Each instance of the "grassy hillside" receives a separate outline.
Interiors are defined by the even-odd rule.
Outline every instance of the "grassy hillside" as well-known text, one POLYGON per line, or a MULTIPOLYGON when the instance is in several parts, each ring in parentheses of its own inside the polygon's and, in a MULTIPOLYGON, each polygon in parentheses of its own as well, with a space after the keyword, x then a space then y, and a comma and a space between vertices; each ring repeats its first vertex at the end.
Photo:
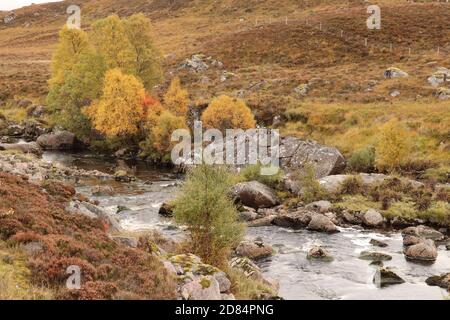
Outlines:
MULTIPOLYGON (((252 109, 261 124, 271 125, 277 115, 285 121, 280 125, 284 132, 338 146, 349 157, 357 150, 375 143, 379 126, 395 116, 410 129, 419 142, 418 155, 427 162, 426 168, 449 163, 448 103, 439 101, 435 95, 438 89, 428 84, 427 79, 439 67, 450 67, 450 3, 426 1, 386 0, 376 2, 381 8, 382 30, 368 30, 366 24, 368 3, 361 0, 315 0, 305 1, 283 0, 252 0, 243 2, 238 0, 152 0, 84 0, 75 2, 82 7, 82 27, 88 31, 93 20, 115 13, 124 17, 140 11, 152 19, 156 43, 165 55, 164 63, 166 79, 156 94, 161 94, 174 74, 179 76, 190 94, 192 103, 203 103, 220 94, 242 97, 252 109), (201 72, 180 68, 180 64, 195 53, 223 62, 223 67, 211 67, 201 72), (392 65, 410 74, 407 78, 384 79, 384 71, 392 65), (308 92, 301 94, 295 89, 306 87, 308 92)), ((31 97, 42 101, 46 94, 50 59, 57 40, 57 32, 65 22, 68 2, 31 6, 15 11, 15 18, 10 24, 0 24, 0 97, 31 97)), ((11 13, 0 13, 1 18, 11 13)))

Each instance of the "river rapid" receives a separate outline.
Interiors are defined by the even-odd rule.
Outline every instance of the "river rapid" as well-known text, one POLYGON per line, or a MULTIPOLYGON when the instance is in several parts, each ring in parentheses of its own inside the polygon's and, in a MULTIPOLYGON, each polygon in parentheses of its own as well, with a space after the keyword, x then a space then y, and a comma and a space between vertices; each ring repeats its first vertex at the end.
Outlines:
MULTIPOLYGON (((434 264, 430 265, 417 264, 406 260, 402 252, 402 235, 395 232, 378 232, 361 230, 353 228, 340 228, 341 232, 332 235, 301 230, 296 231, 274 226, 267 227, 247 228, 247 235, 253 237, 261 237, 265 243, 272 244, 278 252, 273 256, 257 263, 265 275, 278 280, 280 284, 280 295, 285 299, 396 299, 400 300, 433 299, 440 300, 449 295, 445 290, 427 285, 424 280, 431 276, 450 272, 450 252, 440 245, 438 258, 434 264), (359 253, 365 250, 387 252, 393 259, 384 263, 404 279, 406 283, 379 288, 372 283, 376 269, 369 261, 358 259, 359 253), (320 245, 327 249, 334 257, 333 262, 311 261, 306 258, 306 254, 313 245, 320 245), (386 248, 373 247, 369 242, 372 238, 388 243, 386 248)), ((158 229, 165 235, 178 239, 183 237, 183 231, 175 225, 173 221, 157 214, 162 203, 175 197, 182 177, 175 176, 169 170, 154 167, 142 162, 128 163, 135 168, 138 181, 129 183, 119 183, 111 180, 91 179, 79 180, 76 185, 77 191, 99 201, 101 207, 106 211, 117 216, 122 227, 127 230, 139 230, 158 229), (92 196, 91 187, 105 184, 113 186, 117 194, 111 196, 92 196), (120 206, 121 211, 117 213, 120 206)), ((111 173, 116 164, 114 160, 86 154, 75 154, 47 152, 42 156, 45 161, 86 169, 111 173)))

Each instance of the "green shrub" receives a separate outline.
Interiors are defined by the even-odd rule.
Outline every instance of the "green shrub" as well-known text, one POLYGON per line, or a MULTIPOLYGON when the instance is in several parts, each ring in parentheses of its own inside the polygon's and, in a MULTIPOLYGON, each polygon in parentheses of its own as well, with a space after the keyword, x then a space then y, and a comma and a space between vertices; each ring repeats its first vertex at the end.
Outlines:
POLYGON ((437 168, 430 168, 426 170, 423 176, 427 179, 433 182, 442 183, 450 183, 450 166, 446 165, 442 165, 437 168))
POLYGON ((255 180, 274 188, 277 188, 278 184, 282 181, 284 175, 282 170, 280 168, 277 173, 273 175, 262 175, 261 172, 262 165, 263 164, 259 163, 255 165, 249 165, 241 170, 241 175, 245 181, 253 181, 255 180))
POLYGON ((346 194, 350 195, 361 194, 365 194, 366 190, 366 188, 360 176, 348 176, 341 184, 339 190, 339 194, 346 194))
POLYGON ((410 201, 396 201, 391 204, 389 208, 385 211, 385 216, 389 217, 390 218, 399 217, 409 219, 413 219, 418 217, 419 213, 415 206, 414 202, 410 201))
POLYGON ((276 294, 273 290, 261 281, 255 279, 249 278, 240 270, 234 268, 230 268, 227 273, 229 277, 232 284, 231 290, 232 292, 238 300, 259 300, 275 296, 276 294))
POLYGON ((300 188, 300 197, 302 201, 306 203, 310 203, 315 201, 322 200, 327 196, 327 193, 316 178, 316 172, 315 168, 313 164, 308 163, 304 167, 302 171, 297 173, 298 180, 300 188))
POLYGON ((230 196, 229 191, 231 187, 231 175, 226 167, 212 166, 203 164, 195 168, 188 174, 187 179, 174 203, 175 208, 174 213, 176 221, 181 224, 187 225, 190 238, 190 246, 193 253, 201 257, 204 262, 220 268, 227 267, 227 260, 233 247, 237 245, 242 238, 244 233, 244 225, 238 222, 238 213, 230 196))
POLYGON ((368 148, 361 149, 352 154, 348 161, 349 168, 353 171, 358 172, 373 172, 375 165, 375 149, 372 147, 366 147, 368 148))
POLYGON ((425 218, 431 222, 436 223, 438 223, 446 226, 450 225, 450 203, 442 201, 438 201, 434 203, 428 208, 428 209, 420 214, 420 218, 425 218))

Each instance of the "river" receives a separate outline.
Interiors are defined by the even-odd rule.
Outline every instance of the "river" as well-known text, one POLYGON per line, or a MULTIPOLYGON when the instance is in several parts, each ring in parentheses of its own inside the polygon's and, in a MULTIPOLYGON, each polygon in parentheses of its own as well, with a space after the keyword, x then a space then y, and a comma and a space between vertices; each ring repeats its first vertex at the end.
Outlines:
MULTIPOLYGON (((298 231, 272 226, 246 229, 248 236, 261 237, 263 241, 277 248, 277 252, 273 257, 257 262, 264 274, 281 282, 279 295, 286 299, 391 299, 404 300, 427 299, 442 299, 449 294, 445 290, 427 285, 424 280, 431 276, 450 272, 450 252, 440 245, 438 258, 434 264, 430 265, 417 264, 406 260, 402 252, 402 235, 396 232, 386 233, 360 230, 352 228, 340 228, 341 232, 332 235, 301 230, 298 231), (369 261, 358 259, 359 253, 364 250, 381 251, 393 256, 392 260, 384 263, 391 268, 407 282, 382 288, 376 287, 372 281, 376 270, 369 261), (311 261, 305 258, 308 251, 314 244, 319 244, 326 248, 335 258, 332 262, 311 261), (370 239, 378 239, 387 243, 388 247, 379 249, 369 244, 370 239)), ((143 230, 155 228, 168 236, 175 238, 183 238, 183 231, 178 228, 171 219, 164 218, 157 214, 162 202, 175 198, 181 177, 174 176, 169 170, 154 167, 142 162, 128 164, 135 167, 138 181, 126 184, 108 180, 88 179, 79 181, 76 186, 77 191, 99 201, 101 208, 117 216, 123 228, 127 230, 143 230), (113 186, 117 193, 112 196, 93 196, 90 190, 93 185, 109 184, 113 186), (126 209, 117 213, 118 205, 126 209)), ((49 162, 93 170, 94 169, 110 173, 115 165, 115 160, 83 154, 75 154, 46 152, 42 158, 49 162)))

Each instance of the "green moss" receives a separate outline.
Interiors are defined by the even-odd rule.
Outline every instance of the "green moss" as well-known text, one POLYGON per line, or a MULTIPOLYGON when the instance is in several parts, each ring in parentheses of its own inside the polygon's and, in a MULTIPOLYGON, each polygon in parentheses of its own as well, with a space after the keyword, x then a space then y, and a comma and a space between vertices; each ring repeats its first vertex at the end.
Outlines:
POLYGON ((267 285, 260 280, 255 279, 247 277, 244 272, 240 270, 235 268, 231 268, 227 273, 228 276, 232 284, 231 290, 232 292, 238 300, 260 300, 269 299, 276 296, 276 292, 267 285))
POLYGON ((362 195, 347 195, 343 196, 341 201, 333 204, 333 210, 339 211, 346 210, 350 212, 364 212, 370 209, 379 209, 381 205, 377 202, 372 201, 366 197, 362 195))
POLYGON ((202 277, 200 281, 200 283, 203 289, 209 288, 211 286, 211 282, 208 278, 204 277, 202 277))
POLYGON ((438 223, 444 225, 450 225, 450 203, 442 201, 438 201, 434 203, 425 211, 420 213, 420 217, 428 220, 434 223, 438 223))

